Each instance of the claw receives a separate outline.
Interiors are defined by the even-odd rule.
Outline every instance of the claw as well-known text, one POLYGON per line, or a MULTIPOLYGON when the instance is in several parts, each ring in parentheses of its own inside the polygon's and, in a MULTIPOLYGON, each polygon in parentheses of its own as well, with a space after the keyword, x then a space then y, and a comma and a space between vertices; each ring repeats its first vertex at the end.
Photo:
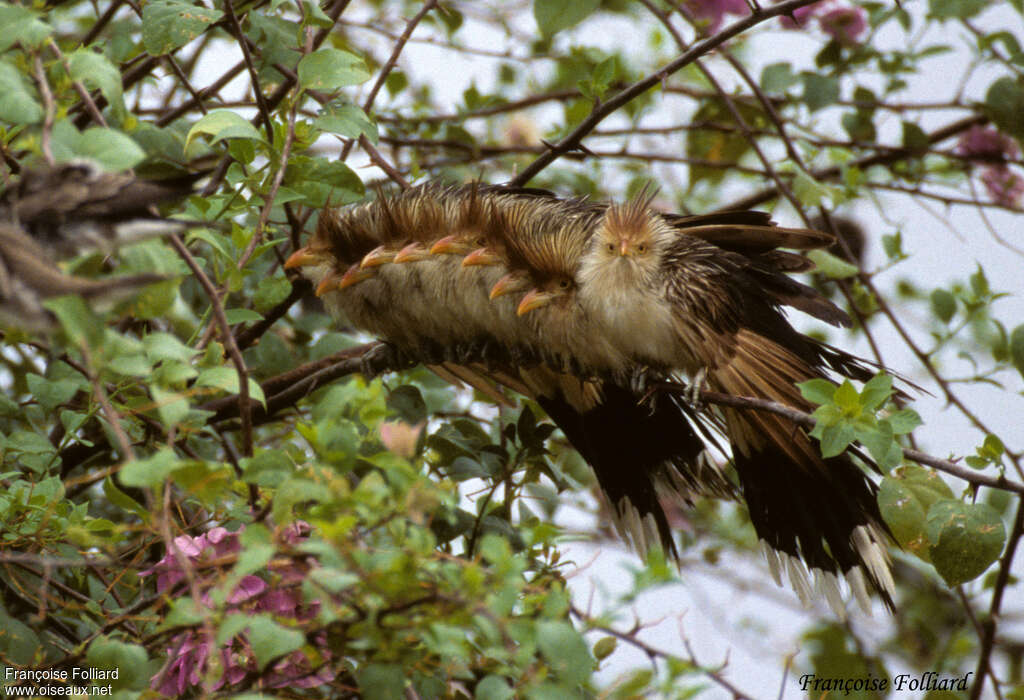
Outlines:
POLYGON ((406 354, 390 343, 382 341, 360 357, 360 371, 368 383, 379 374, 395 369, 400 369, 413 363, 406 354))
POLYGON ((686 398, 691 407, 698 411, 703 408, 703 401, 701 397, 701 393, 705 387, 707 376, 707 368, 702 366, 693 377, 687 390, 686 398))

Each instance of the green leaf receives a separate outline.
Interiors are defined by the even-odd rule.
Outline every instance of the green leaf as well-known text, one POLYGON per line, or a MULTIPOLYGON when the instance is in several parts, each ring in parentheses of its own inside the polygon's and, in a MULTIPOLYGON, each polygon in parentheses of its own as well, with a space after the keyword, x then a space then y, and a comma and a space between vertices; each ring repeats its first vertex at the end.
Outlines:
POLYGON ((27 668, 32 667, 33 662, 37 662, 39 655, 43 653, 43 645, 33 630, 18 619, 8 616, 3 606, 0 606, 0 654, 5 659, 5 664, 18 664, 27 668))
POLYGON ((933 544, 929 551, 933 565, 949 586, 953 586, 972 580, 984 572, 1001 554, 1006 538, 1005 527, 997 511, 990 506, 981 503, 967 504, 957 500, 946 500, 935 503, 928 511, 928 538, 933 544))
POLYGON ((768 65, 762 70, 760 83, 763 90, 768 93, 781 93, 799 82, 799 77, 793 72, 791 64, 787 62, 780 62, 768 65))
POLYGON ((107 477, 103 482, 103 493, 112 504, 124 510, 135 514, 144 522, 148 521, 151 514, 147 509, 125 493, 116 485, 112 477, 107 477))
POLYGON ((813 379, 797 384, 798 387, 803 397, 814 404, 822 404, 831 403, 837 387, 833 382, 821 378, 813 379))
POLYGON ((881 421, 873 428, 856 431, 857 438, 868 450, 877 463, 884 469, 888 469, 899 464, 902 454, 894 439, 894 435, 891 425, 887 422, 881 421), (894 454, 892 448, 895 444, 897 448, 894 454))
POLYGON ((420 423, 426 419, 427 407, 419 388, 413 385, 401 385, 389 393, 386 400, 387 407, 398 415, 404 421, 413 425, 420 423))
POLYGON ((508 680, 499 676, 493 675, 488 675, 477 684, 474 695, 474 700, 509 700, 515 696, 515 692, 509 684, 508 680))
MULTIPOLYGON (((211 144, 225 139, 240 138, 260 141, 264 139, 252 124, 234 111, 223 109, 211 111, 201 118, 189 129, 185 142, 185 148, 187 152, 191 143, 197 136, 204 134, 211 136, 211 144)), ((199 231, 194 235, 199 235, 199 231)))
POLYGON ((367 665, 358 671, 356 675, 361 696, 367 700, 391 700, 405 696, 405 671, 402 666, 395 664, 383 664, 375 663, 367 665))
POLYGON ((840 91, 838 78, 805 71, 802 75, 803 85, 803 100, 812 112, 835 103, 839 99, 840 91))
MULTIPOLYGON (((238 394, 240 389, 239 375, 235 367, 219 366, 202 370, 196 380, 196 386, 206 386, 220 389, 230 394, 238 394)), ((250 377, 248 383, 250 398, 265 404, 265 399, 261 386, 250 377)))
POLYGON ((911 151, 916 153, 925 151, 929 145, 929 140, 925 132, 917 123, 908 121, 902 121, 902 143, 904 147, 911 151))
POLYGON ((1016 80, 1010 77, 1005 76, 994 81, 987 91, 985 99, 985 108, 992 121, 1003 131, 1015 137, 1019 140, 1024 140, 1024 86, 1020 80, 1016 80))
POLYGON ((900 260, 907 257, 902 248, 902 235, 900 231, 891 235, 882 235, 883 248, 887 257, 891 260, 900 260))
POLYGON ((914 409, 903 409, 889 415, 886 420, 892 426, 893 432, 897 435, 901 435, 908 434, 924 422, 914 409))
POLYGON ((956 312, 956 299, 951 293, 943 289, 934 289, 930 296, 931 307, 933 312, 942 322, 947 323, 951 320, 956 312))
POLYGON ((844 279, 855 277, 859 272, 858 267, 824 250, 814 250, 807 253, 807 256, 815 265, 816 270, 830 279, 844 279))
POLYGON ((861 405, 866 409, 872 411, 876 410, 886 403, 893 392, 892 387, 892 377, 883 373, 876 375, 864 385, 859 395, 861 405))
POLYGON ((81 383, 71 379, 53 380, 44 378, 36 374, 28 374, 26 379, 30 394, 46 411, 53 411, 57 406, 66 402, 72 398, 81 387, 81 383))
POLYGON ((1014 328, 1010 335, 1009 345, 1010 357, 1013 365, 1024 378, 1024 323, 1014 328))
POLYGON ((859 394, 853 385, 849 380, 845 380, 842 384, 838 386, 833 397, 835 403, 845 414, 853 416, 860 414, 862 408, 859 394))
POLYGON ((600 661, 611 655, 615 650, 617 646, 617 640, 615 637, 608 636, 600 638, 594 645, 593 650, 594 657, 600 661))
POLYGON ((88 48, 82 48, 75 51, 68 56, 70 72, 73 79, 78 80, 89 86, 97 87, 110 105, 119 121, 123 122, 126 114, 123 96, 121 73, 110 61, 107 57, 88 48))
MULTIPOLYGON (((38 19, 37 13, 26 7, 3 3, 0 7, 0 53, 4 52, 16 42, 27 48, 34 48, 40 45, 53 31, 50 25, 38 19)), ((4 93, 4 101, 9 98, 9 94, 4 93)))
POLYGON ((43 305, 56 315, 64 331, 74 345, 86 344, 91 347, 97 347, 102 343, 103 331, 103 324, 101 319, 92 311, 81 297, 73 296, 46 299, 43 305))
POLYGON ((94 639, 89 645, 86 660, 90 667, 107 670, 118 670, 117 679, 104 679, 103 684, 109 683, 115 688, 131 688, 139 691, 148 685, 149 659, 144 647, 127 643, 105 636, 101 636, 94 639))
POLYGON ((826 186, 820 183, 803 170, 799 170, 794 178, 792 187, 794 194, 803 206, 811 208, 821 206, 832 194, 830 189, 826 186))
POLYGON ((928 18, 933 19, 943 20, 950 19, 968 19, 976 15, 989 5, 988 0, 930 0, 929 5, 928 18))
POLYGON ((188 364, 199 352, 183 343, 176 337, 166 332, 154 332, 145 336, 142 341, 146 354, 152 362, 175 361, 188 364))
POLYGON ((323 106, 314 123, 316 127, 324 131, 355 139, 364 134, 374 144, 378 143, 378 131, 376 123, 358 106, 350 103, 333 101, 323 106))
POLYGON ((142 17, 142 38, 146 51, 153 56, 164 55, 188 43, 206 31, 208 27, 223 17, 223 12, 180 0, 154 0, 144 5, 142 17))
POLYGON ((79 158, 89 159, 99 164, 103 169, 113 172, 125 170, 133 167, 145 159, 146 155, 142 149, 131 137, 120 131, 103 127, 92 127, 81 133, 68 121, 60 121, 55 125, 53 137, 53 149, 55 158, 61 162, 79 158))
POLYGON ((262 313, 270 310, 290 295, 292 287, 291 283, 285 276, 275 276, 260 280, 253 300, 253 304, 257 311, 262 313))
POLYGON ((294 470, 294 464, 283 450, 265 450, 258 452, 253 458, 243 458, 240 463, 245 481, 263 487, 275 488, 287 479, 294 470))
POLYGON ((162 484, 173 471, 183 465, 183 461, 178 458, 170 448, 164 448, 148 458, 134 460, 125 464, 118 474, 119 481, 126 486, 133 487, 147 487, 154 488, 162 484))
POLYGON ((302 88, 329 92, 344 87, 362 83, 369 79, 370 75, 362 58, 346 51, 329 47, 320 49, 303 57, 298 64, 299 83, 302 88))
POLYGON ((12 124, 32 124, 41 121, 44 115, 43 107, 36 99, 34 93, 17 69, 5 61, 0 61, 0 94, 4 95, 0 103, 0 121, 12 124))
POLYGON ((594 662, 583 638, 569 623, 562 621, 542 621, 537 624, 537 642, 543 656, 559 677, 572 685, 583 683, 589 676, 594 666, 594 662))
POLYGON ((300 631, 287 628, 275 622, 267 615, 260 614, 251 618, 248 627, 248 639, 257 662, 258 668, 262 671, 271 661, 301 648, 305 641, 305 637, 300 631))
POLYGON ((599 0, 534 0, 533 9, 534 17, 542 36, 549 37, 560 31, 576 25, 595 11, 600 4, 599 0))
POLYGON ((826 426, 822 431, 820 440, 822 455, 826 458, 834 457, 842 453, 847 447, 857 437, 854 428, 846 422, 842 422, 835 425, 826 426))
POLYGON ((184 394, 178 392, 165 390, 159 386, 151 385, 150 389, 157 412, 161 422, 167 428, 175 427, 186 419, 190 410, 188 401, 184 394))

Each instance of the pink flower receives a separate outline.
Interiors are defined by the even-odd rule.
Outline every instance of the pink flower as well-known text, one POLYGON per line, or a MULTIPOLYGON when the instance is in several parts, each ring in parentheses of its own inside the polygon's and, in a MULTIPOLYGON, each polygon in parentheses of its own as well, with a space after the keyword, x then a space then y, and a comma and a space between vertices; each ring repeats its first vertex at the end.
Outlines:
POLYGON ((809 20, 822 11, 828 6, 829 2, 818 2, 795 9, 790 16, 779 16, 780 22, 785 29, 801 29, 805 27, 809 20))
POLYGON ((850 6, 848 7, 838 7, 823 14, 818 18, 823 31, 845 46, 858 45, 860 36, 864 33, 867 27, 866 12, 860 7, 850 6))
POLYGON ((388 450, 398 456, 409 459, 415 455, 419 436, 425 424, 421 422, 414 425, 400 421, 382 422, 380 429, 381 441, 388 450))
POLYGON ((1019 173, 1012 171, 1008 166, 1002 165, 986 167, 982 173, 981 179, 993 201, 1003 206, 1015 208, 1020 207, 1022 198, 1024 194, 1024 180, 1019 173))
POLYGON ((687 5, 695 17, 708 22, 707 31, 712 34, 720 27, 725 14, 732 14, 743 15, 749 13, 749 8, 745 0, 687 0, 687 5))
MULTIPOLYGON (((313 663, 303 651, 295 651, 259 674, 254 655, 245 633, 238 634, 219 649, 202 628, 185 631, 175 636, 167 650, 168 662, 151 680, 151 687, 166 695, 180 696, 199 684, 207 670, 211 655, 219 653, 223 672, 213 688, 235 685, 248 676, 256 676, 257 687, 314 687, 331 681, 333 677, 328 666, 318 662, 314 673, 313 663)), ((319 612, 319 603, 305 604, 298 586, 308 573, 311 564, 307 561, 279 558, 270 564, 264 578, 254 575, 244 575, 227 597, 224 612, 249 614, 268 613, 281 620, 289 619, 302 624, 313 620, 319 612)), ((157 573, 157 590, 162 593, 169 592, 185 578, 181 557, 197 563, 208 563, 241 551, 240 535, 218 526, 198 536, 180 536, 171 543, 175 551, 168 552, 156 565, 140 574, 144 576, 157 573)), ((195 567, 193 574, 202 606, 213 607, 211 592, 222 580, 223 569, 213 566, 195 567)), ((307 537, 311 529, 307 523, 296 521, 279 532, 279 540, 289 547, 299 546, 307 537)), ((331 659, 325 635, 321 634, 314 639, 320 659, 331 659)), ((230 566, 226 561, 222 568, 226 570, 230 566)))
POLYGON ((1015 140, 992 127, 976 125, 972 127, 960 136, 956 149, 959 154, 966 156, 979 156, 991 158, 1016 158, 1019 154, 1019 147, 1015 140))

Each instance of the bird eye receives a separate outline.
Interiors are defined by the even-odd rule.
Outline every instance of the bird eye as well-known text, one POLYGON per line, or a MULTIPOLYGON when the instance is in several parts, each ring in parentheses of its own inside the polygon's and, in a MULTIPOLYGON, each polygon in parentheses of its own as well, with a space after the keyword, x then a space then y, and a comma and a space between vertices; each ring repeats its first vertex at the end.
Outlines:
POLYGON ((614 243, 608 242, 605 247, 608 252, 614 253, 616 248, 614 243))
POLYGON ((638 244, 636 247, 637 252, 641 254, 643 254, 647 252, 647 245, 645 244, 638 244))
POLYGON ((569 288, 571 283, 570 284, 570 280, 562 278, 559 282, 559 288, 563 290, 565 290, 569 288))

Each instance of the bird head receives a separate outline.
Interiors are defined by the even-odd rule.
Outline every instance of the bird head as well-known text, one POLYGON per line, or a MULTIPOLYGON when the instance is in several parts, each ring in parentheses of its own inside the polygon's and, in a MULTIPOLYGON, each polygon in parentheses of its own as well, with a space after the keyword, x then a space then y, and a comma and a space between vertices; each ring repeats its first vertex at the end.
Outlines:
POLYGON ((597 228, 581 265, 580 274, 581 280, 598 288, 609 286, 615 289, 622 289, 648 285, 655 279, 664 247, 671 235, 672 230, 659 215, 649 208, 650 197, 646 192, 628 202, 609 206, 597 228))
POLYGON ((539 308, 559 309, 567 304, 576 290, 575 282, 571 277, 564 275, 553 275, 544 280, 537 286, 533 288, 521 299, 516 312, 518 316, 522 316, 539 308))

